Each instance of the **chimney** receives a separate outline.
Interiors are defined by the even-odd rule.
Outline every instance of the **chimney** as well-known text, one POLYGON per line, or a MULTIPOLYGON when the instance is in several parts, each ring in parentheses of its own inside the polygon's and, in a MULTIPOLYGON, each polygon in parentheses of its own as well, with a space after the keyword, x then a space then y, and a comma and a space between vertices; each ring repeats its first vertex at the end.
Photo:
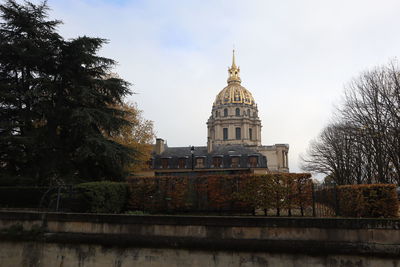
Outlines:
POLYGON ((164 142, 164 140, 160 138, 158 138, 156 139, 155 152, 158 156, 159 155, 164 152, 165 147, 164 142))

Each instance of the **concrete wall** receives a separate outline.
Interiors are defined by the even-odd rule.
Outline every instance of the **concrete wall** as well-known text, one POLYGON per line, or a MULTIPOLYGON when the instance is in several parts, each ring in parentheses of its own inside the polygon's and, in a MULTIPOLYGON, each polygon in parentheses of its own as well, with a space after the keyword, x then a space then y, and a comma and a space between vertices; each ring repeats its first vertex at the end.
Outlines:
POLYGON ((400 266, 400 221, 389 219, 346 219, 292 218, 238 217, 154 216, 105 215, 14 212, 0 212, 0 266, 138 266, 400 266))

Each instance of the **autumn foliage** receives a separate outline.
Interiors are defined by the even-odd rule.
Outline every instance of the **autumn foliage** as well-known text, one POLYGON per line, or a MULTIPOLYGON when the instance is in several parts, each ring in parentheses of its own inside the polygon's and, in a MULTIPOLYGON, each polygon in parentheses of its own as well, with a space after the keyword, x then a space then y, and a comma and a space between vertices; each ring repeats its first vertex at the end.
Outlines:
POLYGON ((352 185, 338 186, 339 211, 341 216, 358 217, 398 217, 399 204, 396 189, 396 185, 392 184, 368 184, 366 185, 352 185))
POLYGON ((129 209, 150 212, 195 212, 254 213, 256 209, 263 209, 265 212, 270 209, 274 209, 279 216, 282 209, 290 210, 295 208, 301 210, 302 215, 305 208, 311 206, 312 196, 310 174, 267 174, 265 175, 230 175, 187 177, 160 177, 132 178, 128 181, 130 190, 129 209))
POLYGON ((134 172, 148 169, 148 162, 151 157, 152 147, 152 142, 155 136, 153 126, 153 122, 144 118, 142 113, 144 112, 138 108, 137 104, 128 102, 118 105, 114 105, 113 108, 123 111, 125 115, 123 118, 130 123, 122 127, 120 131, 116 134, 110 135, 108 136, 111 140, 128 147, 136 151, 134 161, 130 165, 125 167, 127 172, 134 172))

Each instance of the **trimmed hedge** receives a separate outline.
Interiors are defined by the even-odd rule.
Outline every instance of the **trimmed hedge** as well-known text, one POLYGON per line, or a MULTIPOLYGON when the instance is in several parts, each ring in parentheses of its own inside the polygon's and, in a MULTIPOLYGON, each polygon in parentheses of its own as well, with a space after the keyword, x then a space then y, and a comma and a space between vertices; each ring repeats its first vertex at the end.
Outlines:
POLYGON ((121 213, 125 209, 128 196, 128 188, 126 183, 118 182, 103 181, 101 182, 91 182, 79 184, 75 187, 73 196, 65 201, 66 208, 74 212, 106 213, 121 213))
POLYGON ((398 217, 399 203, 396 191, 396 185, 392 184, 369 184, 367 185, 350 185, 338 186, 339 212, 341 216, 356 217, 398 217))
POLYGON ((48 187, 43 187, 21 186, 9 186, 5 187, 0 187, 0 207, 15 208, 38 208, 42 197, 48 189, 48 187))
POLYGON ((132 178, 128 181, 130 194, 128 209, 133 210, 139 210, 145 212, 165 213, 184 212, 213 212, 236 213, 254 213, 255 209, 276 209, 277 215, 279 215, 281 209, 300 209, 302 215, 306 207, 310 207, 312 199, 310 174, 291 174, 275 173, 277 174, 255 175, 216 175, 188 177, 148 177, 132 178))

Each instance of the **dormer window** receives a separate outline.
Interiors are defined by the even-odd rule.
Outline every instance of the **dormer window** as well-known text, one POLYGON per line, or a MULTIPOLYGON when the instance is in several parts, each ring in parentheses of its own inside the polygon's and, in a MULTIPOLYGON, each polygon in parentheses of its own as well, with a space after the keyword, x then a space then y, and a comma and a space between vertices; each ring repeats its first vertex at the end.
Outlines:
POLYGON ((222 157, 218 156, 217 157, 213 157, 213 167, 217 168, 221 168, 222 166, 222 157))
POLYGON ((169 166, 169 159, 167 158, 162 158, 161 161, 161 167, 164 168, 168 168, 169 166))
POLYGON ((179 158, 178 161, 178 168, 182 169, 186 167, 186 159, 184 158, 179 158))
POLYGON ((249 167, 257 167, 258 163, 258 156, 250 156, 248 159, 248 163, 249 167))
POLYGON ((231 167, 234 168, 238 168, 240 165, 240 157, 236 156, 232 157, 231 158, 231 167))
POLYGON ((196 159, 196 166, 194 167, 199 168, 204 168, 205 166, 205 158, 203 157, 199 157, 197 158, 196 159))

